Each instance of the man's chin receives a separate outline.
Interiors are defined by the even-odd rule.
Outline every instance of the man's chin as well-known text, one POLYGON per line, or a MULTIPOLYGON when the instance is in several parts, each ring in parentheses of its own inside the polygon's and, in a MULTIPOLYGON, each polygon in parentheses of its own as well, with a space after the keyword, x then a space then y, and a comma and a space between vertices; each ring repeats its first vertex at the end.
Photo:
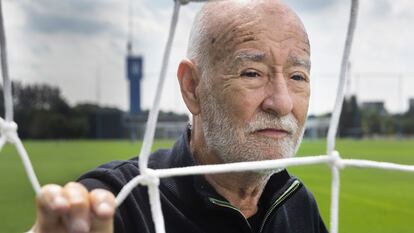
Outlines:
POLYGON ((262 153, 264 152, 259 153, 255 153, 253 156, 251 155, 247 157, 241 157, 239 162, 243 162, 250 161, 248 162, 257 161, 276 160, 287 158, 290 158, 294 156, 293 153, 288 153, 290 154, 285 153, 281 153, 273 151, 274 152, 266 153, 262 153))
MULTIPOLYGON (((292 143, 280 142, 274 143, 274 142, 270 144, 264 144, 261 146, 262 150, 256 151, 255 156, 251 156, 255 159, 251 159, 253 160, 274 160, 294 157, 296 149, 296 148, 292 143)), ((260 148, 260 146, 256 147, 260 148)))
POLYGON ((265 156, 262 157, 264 158, 259 160, 276 160, 288 158, 291 158, 295 155, 291 154, 284 154, 286 153, 280 154, 274 154, 273 152, 273 154, 265 156))

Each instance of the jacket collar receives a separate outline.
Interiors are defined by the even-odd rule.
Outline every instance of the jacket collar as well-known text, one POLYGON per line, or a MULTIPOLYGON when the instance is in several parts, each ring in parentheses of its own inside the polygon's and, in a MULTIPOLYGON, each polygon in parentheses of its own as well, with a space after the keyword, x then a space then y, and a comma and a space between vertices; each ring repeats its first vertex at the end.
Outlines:
MULTIPOLYGON (((203 175, 197 175, 178 178, 180 177, 165 179, 168 186, 173 189, 177 195, 177 198, 193 198, 189 197, 195 195, 206 203, 210 203, 210 199, 212 198, 224 201, 228 201, 226 199, 216 192, 214 188, 207 182, 203 175)), ((171 151, 171 153, 166 164, 166 168, 179 167, 184 167, 196 165, 193 155, 190 150, 189 143, 189 139, 191 135, 191 130, 187 128, 186 132, 182 134, 180 138, 176 142, 171 151)), ((279 193, 283 192, 284 188, 291 179, 291 177, 285 169, 283 169, 270 177, 259 201, 259 206, 265 207, 270 205, 279 193)))

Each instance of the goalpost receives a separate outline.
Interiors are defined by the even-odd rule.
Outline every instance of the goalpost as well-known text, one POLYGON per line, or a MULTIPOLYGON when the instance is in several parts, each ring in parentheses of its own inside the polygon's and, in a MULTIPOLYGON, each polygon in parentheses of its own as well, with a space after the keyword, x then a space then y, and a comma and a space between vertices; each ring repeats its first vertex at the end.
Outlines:
MULTIPOLYGON (((263 161, 244 162, 214 165, 204 165, 180 168, 160 169, 155 170, 147 167, 147 165, 154 137, 160 106, 160 100, 165 80, 169 57, 179 16, 180 7, 190 2, 203 2, 207 0, 175 0, 173 13, 168 38, 163 57, 159 80, 154 101, 149 116, 145 132, 143 144, 138 158, 139 162, 140 175, 136 177, 124 186, 116 198, 116 206, 120 205, 134 188, 139 184, 148 186, 152 216, 157 233, 165 233, 164 220, 161 208, 159 185, 160 178, 176 176, 195 175, 230 172, 283 168, 284 167, 327 163, 331 168, 332 176, 331 195, 330 233, 338 233, 339 194, 340 190, 340 169, 347 167, 373 168, 414 172, 414 165, 405 165, 393 163, 353 159, 341 159, 339 152, 335 150, 335 140, 345 93, 347 65, 351 51, 354 32, 356 26, 359 0, 351 0, 351 8, 347 36, 343 53, 335 105, 331 119, 327 139, 327 150, 325 155, 312 156, 263 161)), ((40 185, 32 166, 28 155, 17 133, 17 125, 13 120, 13 104, 11 90, 11 82, 9 78, 7 59, 7 50, 2 11, 2 4, 0 0, 0 51, 5 103, 5 119, 0 117, 0 151, 7 142, 13 144, 22 160, 25 170, 35 192, 39 193, 40 185)))

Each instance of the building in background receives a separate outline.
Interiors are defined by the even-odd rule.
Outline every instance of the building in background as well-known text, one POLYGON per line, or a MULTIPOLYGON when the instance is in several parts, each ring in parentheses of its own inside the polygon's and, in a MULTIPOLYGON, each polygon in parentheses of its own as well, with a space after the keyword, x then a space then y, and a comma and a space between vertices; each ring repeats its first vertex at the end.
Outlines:
MULTIPOLYGON (((184 114, 179 114, 171 112, 164 112, 160 111, 156 127, 155 138, 162 139, 174 139, 179 137, 183 133, 186 128, 189 121, 188 115, 184 114)), ((141 113, 136 115, 132 118, 125 114, 123 119, 124 125, 131 129, 131 125, 135 130, 135 138, 130 138, 134 140, 137 139, 143 139, 144 134, 146 128, 147 120, 149 113, 148 111, 142 111, 141 113)))
POLYGON ((308 139, 313 139, 322 138, 326 137, 328 132, 330 121, 330 116, 321 116, 317 117, 313 116, 309 116, 307 121, 305 127, 304 137, 308 139))
POLYGON ((410 98, 409 101, 409 110, 407 111, 411 112, 414 112, 414 98, 410 98))
POLYGON ((362 107, 364 111, 373 112, 379 113, 379 115, 383 116, 387 114, 387 109, 386 111, 385 105, 383 101, 374 101, 370 102, 366 102, 362 103, 362 107))

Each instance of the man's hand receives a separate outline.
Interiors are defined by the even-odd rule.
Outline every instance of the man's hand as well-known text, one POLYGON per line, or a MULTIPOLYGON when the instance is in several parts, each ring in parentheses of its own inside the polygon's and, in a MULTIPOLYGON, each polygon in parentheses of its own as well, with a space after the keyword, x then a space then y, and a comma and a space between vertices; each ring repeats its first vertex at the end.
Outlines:
POLYGON ((85 187, 78 183, 71 182, 63 187, 56 185, 47 185, 43 187, 36 199, 37 213, 37 217, 36 222, 32 229, 34 233, 113 233, 113 217, 115 210, 115 199, 113 194, 103 189, 98 189, 88 192, 85 187))

